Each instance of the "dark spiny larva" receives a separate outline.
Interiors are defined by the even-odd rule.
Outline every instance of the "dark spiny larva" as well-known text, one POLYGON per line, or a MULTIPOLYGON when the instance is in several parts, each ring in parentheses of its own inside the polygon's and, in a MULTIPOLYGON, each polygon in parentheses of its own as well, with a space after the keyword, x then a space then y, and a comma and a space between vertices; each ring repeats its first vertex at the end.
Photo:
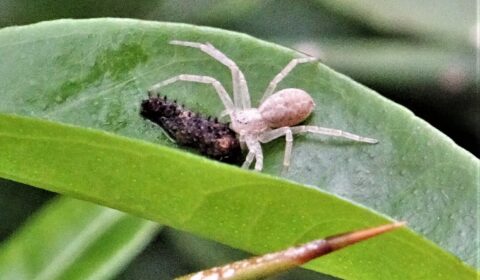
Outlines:
POLYGON ((229 163, 237 163, 241 158, 242 154, 239 142, 234 131, 230 129, 227 124, 219 122, 217 119, 205 118, 184 108, 176 103, 176 101, 170 102, 166 97, 154 96, 149 96, 148 99, 142 101, 141 106, 141 115, 145 118, 155 123, 160 126, 179 144, 197 149, 200 153, 213 159, 229 163))

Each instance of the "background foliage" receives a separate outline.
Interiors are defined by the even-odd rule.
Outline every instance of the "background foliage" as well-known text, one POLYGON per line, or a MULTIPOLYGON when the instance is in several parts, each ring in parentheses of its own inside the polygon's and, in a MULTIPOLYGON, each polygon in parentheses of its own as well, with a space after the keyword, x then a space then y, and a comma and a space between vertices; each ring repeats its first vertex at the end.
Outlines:
MULTIPOLYGON (((357 1, 214 1, 210 0, 192 1, 102 1, 83 1, 80 5, 54 1, 1 0, 0 5, 0 24, 4 26, 30 23, 43 20, 67 17, 81 18, 86 17, 115 16, 168 21, 175 21, 214 26, 246 33, 298 49, 304 52, 322 57, 326 64, 375 89, 382 94, 406 106, 451 137, 459 144, 478 156, 480 136, 478 111, 479 97, 475 93, 475 54, 478 47, 474 39, 475 13, 474 1, 424 1, 421 5, 415 1, 361 1, 362 5, 356 5, 357 1)), ((195 237, 169 229, 162 231, 155 241, 120 275, 119 279, 156 279, 188 272, 231 258, 238 253, 207 241, 199 240, 195 237), (202 258, 193 257, 193 253, 182 250, 189 241, 192 251, 202 252, 202 258), (158 268, 159 259, 163 260, 164 267, 158 268)), ((8 181, 2 181, 0 213, 2 219, 0 235, 4 240, 40 205, 53 195, 8 181)))

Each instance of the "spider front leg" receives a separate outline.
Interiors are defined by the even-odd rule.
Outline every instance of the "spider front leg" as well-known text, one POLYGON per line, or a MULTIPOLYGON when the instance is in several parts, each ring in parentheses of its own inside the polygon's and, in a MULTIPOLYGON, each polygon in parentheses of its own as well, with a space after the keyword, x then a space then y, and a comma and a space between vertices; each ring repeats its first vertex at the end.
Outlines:
POLYGON ((296 58, 291 60, 284 69, 281 70, 273 79, 269 84, 260 102, 260 104, 274 92, 277 86, 293 69, 295 67, 299 64, 317 61, 318 59, 314 57, 304 57, 302 58, 296 58))
POLYGON ((253 161, 254 157, 255 157, 255 153, 251 151, 249 151, 243 164, 242 163, 242 168, 247 169, 249 169, 250 166, 253 161))
POLYGON ((243 73, 239 68, 236 63, 226 56, 226 55, 209 43, 204 44, 195 42, 172 40, 170 44, 190 47, 199 49, 213 58, 226 66, 230 69, 232 76, 234 103, 237 108, 241 108, 246 109, 251 107, 251 104, 249 92, 246 80, 243 73))
POLYGON ((242 168, 249 168, 254 158, 255 158, 255 170, 260 172, 263 168, 263 155, 261 146, 259 141, 253 138, 253 137, 249 137, 245 139, 249 152, 244 163, 243 162, 242 168))
POLYGON ((221 100, 225 108, 225 112, 229 114, 234 111, 235 108, 232 101, 230 97, 224 88, 219 81, 211 77, 207 76, 192 75, 180 74, 182 75, 175 76, 171 78, 156 84, 151 87, 148 91, 150 95, 156 93, 162 87, 174 83, 178 81, 184 81, 200 83, 209 84, 213 86, 221 100))
POLYGON ((219 114, 218 119, 222 120, 226 117, 231 115, 230 114, 229 111, 225 109, 226 110, 224 110, 219 114))

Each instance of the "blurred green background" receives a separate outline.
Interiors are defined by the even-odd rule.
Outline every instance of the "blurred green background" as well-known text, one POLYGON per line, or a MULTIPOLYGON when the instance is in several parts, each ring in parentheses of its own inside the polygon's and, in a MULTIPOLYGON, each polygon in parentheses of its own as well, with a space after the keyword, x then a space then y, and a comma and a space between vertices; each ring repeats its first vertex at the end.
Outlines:
MULTIPOLYGON (((293 48, 322 59, 323 63, 373 89, 388 98, 403 105, 450 137, 458 144, 478 157, 480 153, 480 98, 478 94, 478 59, 479 47, 476 13, 477 9, 475 0, 428 0, 424 1, 402 0, 263 0, 187 0, 183 1, 165 0, 84 1, 26 0, 0 0, 0 27, 20 25, 62 18, 123 17, 151 20, 180 22, 217 27, 237 31, 293 48)), ((156 238, 117 278, 122 279, 167 279, 245 256, 245 254, 193 236, 170 229, 163 229, 156 238)), ((52 197, 51 193, 0 179, 0 241, 4 240, 44 203, 52 197)), ((312 272, 300 270, 274 278, 279 279, 332 279, 312 272)))

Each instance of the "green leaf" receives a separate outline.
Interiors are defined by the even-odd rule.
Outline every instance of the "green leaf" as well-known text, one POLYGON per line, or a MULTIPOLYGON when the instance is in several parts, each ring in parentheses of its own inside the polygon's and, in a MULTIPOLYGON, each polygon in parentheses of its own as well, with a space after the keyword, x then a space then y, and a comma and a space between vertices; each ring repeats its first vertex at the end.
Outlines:
POLYGON ((155 2, 157 7, 153 7, 148 14, 143 14, 142 16, 146 15, 145 19, 160 19, 165 21, 186 22, 193 23, 228 24, 235 20, 243 18, 257 9, 261 8, 265 4, 260 0, 239 1, 235 0, 214 1, 208 0, 186 1, 181 2, 174 0, 163 0, 160 5, 158 0, 155 2))
POLYGON ((30 215, 44 203, 48 200, 51 199, 54 194, 41 189, 35 188, 12 181, 3 179, 0 178, 0 242, 9 237, 15 230, 21 226, 30 215))
POLYGON ((27 0, 2 0, 2 7, 0 21, 0 26, 4 26, 24 24, 59 18, 100 17, 125 17, 134 18, 143 17, 150 14, 152 10, 157 9, 162 5, 158 2, 163 2, 167 0, 152 0, 134 1, 128 0, 119 5, 116 0, 110 0, 98 1, 87 0, 87 2, 67 2, 61 3, 48 0, 39 0, 34 2, 27 0))
MULTIPOLYGON (((217 78, 230 90, 231 84, 228 69, 198 51, 167 44, 172 38, 211 42, 236 61, 244 71, 255 104, 273 76, 298 54, 284 48, 231 32, 185 25, 109 19, 79 21, 64 20, 23 27, 8 28, 0 31, 0 79, 2 86, 0 112, 42 118, 112 132, 117 135, 17 116, 1 115, 0 123, 0 176, 99 203, 163 223, 255 253, 263 253, 319 237, 385 222, 384 214, 396 219, 407 219, 411 228, 473 265, 478 244, 476 217, 476 179, 479 162, 443 135, 404 109, 345 77, 319 64, 300 65, 279 87, 299 87, 311 93, 318 107, 307 123, 342 129, 381 140, 374 146, 315 136, 295 137, 293 164, 286 175, 292 182, 231 167, 167 147, 132 139, 136 138, 175 147, 159 129, 139 116, 139 104, 146 95, 145 90, 156 82, 181 73, 210 75, 217 78), (316 186, 317 189, 305 187, 293 181, 316 186)), ((346 278, 381 279, 417 277, 428 278, 475 277, 475 272, 463 263, 413 232, 401 231, 359 245, 311 263, 308 268, 346 278)), ((221 103, 210 87, 182 83, 164 89, 163 93, 184 102, 186 106, 205 114, 219 114, 222 110, 221 103)), ((265 172, 278 175, 281 169, 284 145, 280 140, 264 146, 265 172)))
MULTIPOLYGON (((429 88, 454 93, 450 95, 441 96, 440 94, 432 93, 437 98, 452 99, 467 89, 475 87, 475 53, 473 49, 464 50, 456 48, 440 47, 430 44, 414 43, 397 40, 364 40, 347 38, 339 39, 331 39, 321 38, 316 40, 308 39, 301 41, 287 41, 277 37, 275 41, 290 45, 295 49, 312 54, 318 53, 322 55, 325 63, 336 70, 340 71, 365 82, 373 83, 384 88, 406 89, 429 88)), ((417 92, 409 97, 417 99, 424 97, 417 92)))
POLYGON ((158 230, 158 224, 131 216, 126 214, 90 203, 68 198, 62 197, 53 200, 32 218, 7 242, 0 247, 0 275, 5 279, 105 279, 113 276, 123 269, 125 265, 142 250, 158 230))
POLYGON ((401 32, 416 35, 421 35, 445 41, 450 40, 453 44, 473 47, 477 45, 476 35, 476 6, 475 1, 469 0, 460 0, 454 1, 444 0, 414 1, 416 0, 394 1, 384 1, 368 0, 364 1, 344 0, 337 1, 327 0, 315 0, 341 14, 354 18, 360 23, 369 25, 382 31, 395 32, 401 32))
MULTIPOLYGON (((385 221, 381 216, 332 195, 260 174, 252 173, 159 146, 91 130, 15 116, 0 115, 1 136, 0 143, 9 152, 1 155, 7 161, 0 161, 0 175, 99 203, 147 217, 178 228, 210 236, 220 241, 255 252, 267 251, 290 244, 346 230, 361 224, 378 224, 385 221), (218 172, 213 182, 210 176, 204 175, 213 169, 218 172), (21 166, 37 167, 26 172, 21 170, 21 166), (175 174, 188 174, 192 176, 171 176, 175 174), (95 164, 101 159, 102 165, 95 164), (125 171, 121 166, 129 166, 125 171), (334 214, 327 212, 334 210, 334 214)), ((405 271, 401 277, 417 275, 420 266, 426 276, 450 278, 457 275, 467 278, 475 276, 474 272, 456 259, 411 232, 405 230, 400 233, 390 235, 340 253, 311 263, 308 267, 342 277, 382 278, 395 272, 399 263, 405 271), (435 259, 427 259, 430 254, 437 255, 435 259)))

